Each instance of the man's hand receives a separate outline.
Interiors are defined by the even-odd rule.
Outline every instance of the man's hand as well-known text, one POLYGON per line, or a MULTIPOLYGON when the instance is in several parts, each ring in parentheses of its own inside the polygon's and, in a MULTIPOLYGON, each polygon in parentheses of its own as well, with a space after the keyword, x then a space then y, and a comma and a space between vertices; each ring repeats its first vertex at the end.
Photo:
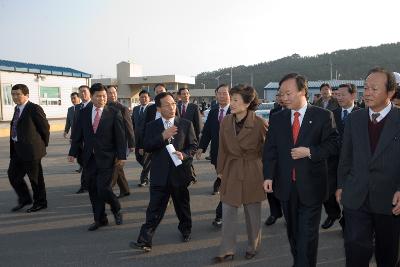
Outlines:
POLYGON ((129 149, 129 152, 133 152, 135 150, 133 149, 135 148, 131 147, 127 149, 129 149))
POLYGON ((144 154, 144 149, 139 149, 138 151, 139 155, 143 156, 144 154))
POLYGON ((181 160, 183 160, 183 153, 178 151, 176 151, 172 153, 174 154, 181 160))
POLYGON ((339 205, 341 204, 342 191, 344 190, 340 189, 337 189, 335 193, 336 200, 339 205))
POLYGON ((393 206, 392 213, 397 216, 398 215, 400 214, 400 191, 396 191, 393 198, 392 204, 393 206))
POLYGON ((306 147, 296 147, 298 148, 293 148, 291 151, 291 155, 294 160, 300 159, 302 158, 309 157, 310 155, 310 149, 306 147))
POLYGON ((67 158, 69 162, 73 163, 75 161, 75 157, 71 156, 68 156, 67 158))
POLYGON ((125 162, 125 160, 121 160, 117 159, 115 162, 114 166, 123 166, 125 162))
POLYGON ((162 135, 164 140, 168 140, 169 139, 175 135, 177 134, 178 129, 175 125, 163 131, 162 135))
POLYGON ((201 156, 203 152, 203 149, 199 148, 196 153, 196 159, 199 160, 201 159, 201 156))
POLYGON ((264 191, 268 193, 272 193, 273 192, 272 187, 273 181, 271 180, 264 180, 263 187, 264 187, 264 191))
POLYGON ((68 133, 64 132, 63 135, 64 138, 67 139, 68 133))

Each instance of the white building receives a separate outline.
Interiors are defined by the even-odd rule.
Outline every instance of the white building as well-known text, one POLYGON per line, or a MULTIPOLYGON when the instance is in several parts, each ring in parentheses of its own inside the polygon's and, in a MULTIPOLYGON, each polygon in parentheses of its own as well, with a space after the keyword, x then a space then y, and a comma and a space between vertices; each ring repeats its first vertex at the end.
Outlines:
POLYGON ((14 111, 14 103, 11 96, 11 89, 14 84, 24 84, 28 86, 30 92, 29 97, 30 101, 41 105, 48 118, 66 118, 67 108, 71 106, 70 97, 71 93, 77 91, 80 85, 89 85, 91 75, 74 69, 62 67, 16 62, 12 61, 0 60, 0 121, 11 121, 14 111))
POLYGON ((121 103, 129 107, 136 106, 139 102, 139 92, 144 89, 148 90, 153 95, 153 87, 158 83, 162 83, 166 85, 168 90, 177 91, 178 88, 186 86, 190 84, 195 84, 195 78, 187 76, 173 74, 169 75, 149 76, 143 76, 142 67, 141 65, 123 61, 117 64, 117 78, 110 78, 92 79, 90 84, 101 83, 106 86, 111 85, 118 85, 118 98, 121 103))

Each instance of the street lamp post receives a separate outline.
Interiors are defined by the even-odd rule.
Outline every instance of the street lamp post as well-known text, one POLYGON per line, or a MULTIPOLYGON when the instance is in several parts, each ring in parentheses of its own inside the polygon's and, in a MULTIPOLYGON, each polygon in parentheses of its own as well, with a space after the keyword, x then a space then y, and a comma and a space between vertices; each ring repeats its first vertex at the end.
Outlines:
MULTIPOLYGON (((218 80, 222 77, 221 76, 227 75, 225 76, 231 76, 231 82, 230 80, 231 86, 232 88, 232 74, 228 73, 224 73, 224 74, 219 75, 216 77, 214 78, 217 80, 218 84, 218 87, 220 85, 220 81, 218 80)), ((232 73, 232 68, 231 71, 232 73)))
POLYGON ((203 83, 200 84, 203 85, 203 90, 205 90, 205 84, 203 83))

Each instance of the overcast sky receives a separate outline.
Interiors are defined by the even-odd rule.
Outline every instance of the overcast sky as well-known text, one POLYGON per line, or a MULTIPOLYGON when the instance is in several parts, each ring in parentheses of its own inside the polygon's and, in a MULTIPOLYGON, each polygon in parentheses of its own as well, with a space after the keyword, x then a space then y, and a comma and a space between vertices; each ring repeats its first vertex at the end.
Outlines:
POLYGON ((142 65, 145 75, 178 74, 193 76, 199 73, 237 65, 249 65, 276 59, 296 53, 302 56, 319 54, 336 50, 396 42, 400 42, 400 0, 366 0, 362 1, 348 0, 325 1, 321 0, 281 0, 277 1, 259 0, 113 0, 0 0, 0 59, 12 60, 33 63, 71 67, 95 75, 116 76, 116 63, 129 60, 142 65))

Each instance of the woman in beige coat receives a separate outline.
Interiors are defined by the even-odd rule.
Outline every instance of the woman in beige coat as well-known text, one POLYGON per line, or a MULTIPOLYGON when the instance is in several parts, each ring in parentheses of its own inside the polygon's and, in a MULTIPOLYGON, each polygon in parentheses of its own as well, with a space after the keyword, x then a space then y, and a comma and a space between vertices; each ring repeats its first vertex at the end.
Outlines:
POLYGON ((263 187, 262 154, 266 133, 266 122, 255 114, 254 110, 258 107, 258 98, 255 89, 249 86, 238 85, 230 90, 231 100, 230 106, 231 114, 226 116, 222 122, 220 128, 218 160, 217 165, 217 173, 221 175, 220 197, 223 204, 223 220, 222 237, 219 256, 214 258, 215 263, 233 259, 236 245, 237 217, 238 209, 242 204, 244 208, 248 239, 248 244, 245 256, 249 260, 256 255, 261 239, 261 202, 266 199, 263 187))

